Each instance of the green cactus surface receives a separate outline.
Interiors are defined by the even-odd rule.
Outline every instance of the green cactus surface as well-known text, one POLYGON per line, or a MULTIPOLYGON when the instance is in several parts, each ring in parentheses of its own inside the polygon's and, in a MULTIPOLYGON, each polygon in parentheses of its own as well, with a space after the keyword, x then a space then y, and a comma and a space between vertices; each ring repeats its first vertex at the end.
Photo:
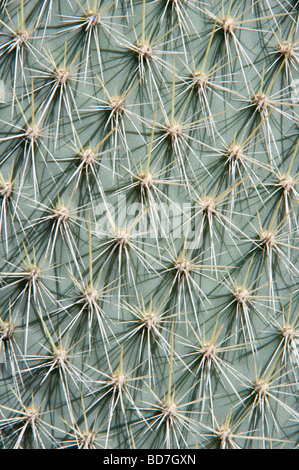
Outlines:
POLYGON ((293 449, 299 446, 299 313, 298 262, 299 140, 298 136, 299 72, 298 2, 290 0, 44 0, 1 0, 0 5, 0 443, 1 449, 210 449, 293 449))

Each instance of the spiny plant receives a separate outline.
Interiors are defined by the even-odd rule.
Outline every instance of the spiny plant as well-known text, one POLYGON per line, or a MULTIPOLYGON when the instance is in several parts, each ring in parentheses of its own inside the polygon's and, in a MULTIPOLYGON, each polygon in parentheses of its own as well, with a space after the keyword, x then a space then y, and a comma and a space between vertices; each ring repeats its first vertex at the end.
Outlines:
POLYGON ((0 2, 0 446, 4 449, 182 448, 187 449, 298 448, 299 324, 298 252, 299 148, 298 2, 294 0, 206 0, 75 0, 12 0, 0 2))

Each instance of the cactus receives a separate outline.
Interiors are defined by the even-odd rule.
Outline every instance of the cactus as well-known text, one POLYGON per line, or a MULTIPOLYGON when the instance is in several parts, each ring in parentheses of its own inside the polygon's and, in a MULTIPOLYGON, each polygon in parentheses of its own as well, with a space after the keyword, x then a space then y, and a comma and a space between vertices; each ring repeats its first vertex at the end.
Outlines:
POLYGON ((42 1, 12 0, 0 2, 0 251, 0 440, 2 449, 106 448, 117 449, 295 448, 298 444, 299 325, 298 320, 298 86, 298 3, 290 0, 225 1, 169 0, 118 0, 42 1))

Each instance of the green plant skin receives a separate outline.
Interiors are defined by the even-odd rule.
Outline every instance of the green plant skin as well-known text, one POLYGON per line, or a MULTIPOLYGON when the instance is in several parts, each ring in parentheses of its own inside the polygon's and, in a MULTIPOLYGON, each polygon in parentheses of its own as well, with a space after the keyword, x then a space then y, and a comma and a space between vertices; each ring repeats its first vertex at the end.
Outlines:
POLYGON ((203 2, 193 0, 100 2, 38 1, 0 2, 0 387, 0 445, 2 449, 115 448, 295 448, 298 444, 299 327, 298 322, 298 84, 298 6, 287 1, 203 2))

